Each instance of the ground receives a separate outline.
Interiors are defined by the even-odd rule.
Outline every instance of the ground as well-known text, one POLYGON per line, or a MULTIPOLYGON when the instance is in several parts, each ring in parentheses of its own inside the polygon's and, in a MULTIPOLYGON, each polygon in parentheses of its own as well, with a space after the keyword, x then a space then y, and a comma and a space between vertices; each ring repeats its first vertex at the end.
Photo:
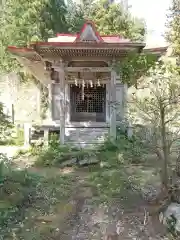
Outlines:
MULTIPOLYGON (((151 163, 150 165, 132 165, 124 166, 123 169, 111 169, 101 168, 96 166, 79 168, 66 168, 62 169, 56 168, 39 168, 28 166, 28 172, 34 174, 45 177, 46 183, 44 190, 44 195, 46 195, 47 203, 38 199, 24 211, 23 220, 19 226, 19 223, 12 226, 13 232, 12 238, 2 238, 5 239, 16 239, 39 240, 43 239, 84 240, 98 240, 102 239, 109 234, 114 234, 118 229, 119 239, 127 240, 129 239, 138 240, 145 240, 150 239, 155 240, 162 239, 167 239, 165 230, 158 221, 157 216, 149 216, 150 207, 148 203, 147 198, 155 192, 158 188, 158 175, 151 163), (45 191, 49 191, 51 187, 51 196, 45 191), (126 171, 126 176, 123 175, 126 171)), ((22 157, 16 163, 15 167, 22 168, 27 167, 27 160, 22 157)))

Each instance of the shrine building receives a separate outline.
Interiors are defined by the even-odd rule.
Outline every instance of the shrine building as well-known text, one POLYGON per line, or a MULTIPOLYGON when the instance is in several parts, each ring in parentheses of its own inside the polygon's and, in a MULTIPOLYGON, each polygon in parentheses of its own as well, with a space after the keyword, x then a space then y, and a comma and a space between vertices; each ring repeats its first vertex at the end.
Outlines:
MULTIPOLYGON (((103 36, 98 33, 93 22, 87 21, 78 34, 66 34, 58 33, 56 37, 48 39, 48 42, 36 42, 31 44, 27 47, 19 47, 9 46, 8 49, 20 63, 30 70, 34 77, 44 85, 48 90, 48 100, 49 104, 48 108, 49 114, 45 121, 42 121, 41 127, 44 131, 45 136, 48 137, 50 129, 59 129, 61 143, 74 143, 83 146, 90 143, 95 144, 101 142, 108 136, 114 140, 116 137, 116 130, 118 125, 126 120, 127 84, 124 84, 121 78, 121 74, 117 75, 114 67, 117 61, 121 62, 125 56, 131 52, 135 52, 140 54, 144 52, 145 43, 139 42, 133 42, 120 36, 112 35, 103 36)), ((154 49, 153 51, 157 54, 161 53, 161 49, 154 49)))

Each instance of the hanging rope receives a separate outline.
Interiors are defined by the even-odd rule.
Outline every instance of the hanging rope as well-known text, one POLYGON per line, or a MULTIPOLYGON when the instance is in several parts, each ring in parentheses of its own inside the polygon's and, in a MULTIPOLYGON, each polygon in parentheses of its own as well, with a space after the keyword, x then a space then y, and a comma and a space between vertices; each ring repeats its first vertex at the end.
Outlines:
POLYGON ((84 100, 84 92, 85 82, 86 81, 82 80, 82 100, 84 100))

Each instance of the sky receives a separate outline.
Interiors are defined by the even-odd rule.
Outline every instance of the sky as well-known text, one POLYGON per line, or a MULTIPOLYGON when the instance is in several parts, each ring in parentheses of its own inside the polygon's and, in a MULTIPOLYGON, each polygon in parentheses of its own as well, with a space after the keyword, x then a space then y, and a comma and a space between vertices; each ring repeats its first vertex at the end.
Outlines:
POLYGON ((141 18, 144 18, 146 22, 147 26, 148 35, 147 36, 147 42, 154 41, 163 42, 165 41, 163 35, 165 31, 166 15, 171 4, 171 0, 128 0, 128 4, 132 6, 131 9, 132 14, 141 18))

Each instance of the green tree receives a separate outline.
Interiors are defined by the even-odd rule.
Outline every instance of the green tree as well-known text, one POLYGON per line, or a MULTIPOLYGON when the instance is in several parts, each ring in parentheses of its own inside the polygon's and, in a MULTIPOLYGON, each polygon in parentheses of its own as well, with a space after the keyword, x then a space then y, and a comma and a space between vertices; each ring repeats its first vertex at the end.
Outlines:
POLYGON ((21 0, 8 0, 4 2, 0 11, 0 22, 1 26, 0 31, 0 50, 1 60, 0 64, 1 68, 1 71, 9 71, 16 70, 18 65, 17 62, 12 60, 7 52, 7 45, 25 46, 31 42, 39 40, 40 41, 47 40, 47 38, 52 36, 58 32, 67 32, 68 26, 67 27, 66 17, 67 11, 66 6, 63 0, 31 0, 27 1, 21 0))
POLYGON ((72 0, 68 0, 67 3, 67 13, 66 18, 68 25, 68 32, 72 33, 76 33, 79 32, 82 27, 84 23, 86 18, 85 19, 85 15, 86 9, 85 11, 85 6, 81 4, 77 4, 76 2, 72 0))
POLYGON ((46 38, 53 36, 58 32, 75 32, 79 31, 86 18, 94 21, 101 34, 118 34, 133 40, 142 40, 145 33, 145 29, 144 22, 138 19, 133 18, 130 13, 125 11, 121 5, 114 3, 109 5, 108 0, 102 0, 96 1, 90 4, 86 1, 79 5, 70 0, 69 0, 65 6, 64 0, 31 0, 27 1, 23 0, 9 0, 5 1, 2 1, 0 11, 0 22, 1 26, 0 31, 0 71, 10 71, 19 70, 19 65, 16 61, 12 59, 7 51, 7 45, 25 46, 34 41, 43 41, 48 39, 46 38))
POLYGON ((139 79, 142 75, 143 76, 150 74, 148 72, 150 68, 154 66, 157 60, 157 56, 154 54, 144 54, 134 53, 130 53, 120 61, 116 63, 116 67, 115 68, 118 75, 121 75, 122 79, 123 82, 128 84, 128 86, 134 85, 137 86, 138 84, 139 79))
POLYGON ((3 109, 3 105, 4 104, 0 103, 0 141, 4 141, 6 137, 6 131, 12 127, 12 125, 10 121, 8 116, 5 114, 4 113, 3 109))
POLYGON ((95 23, 99 32, 102 34, 116 34, 135 41, 139 41, 144 40, 145 32, 146 34, 145 26, 145 22, 141 19, 140 19, 133 17, 129 11, 124 9, 124 7, 119 3, 115 3, 109 4, 109 0, 98 0, 100 1, 96 1, 92 4, 85 7, 85 14, 86 18, 92 19, 95 23))
POLYGON ((68 3, 68 17, 71 31, 75 32, 79 31, 82 24, 85 20, 92 20, 96 25, 98 31, 102 34, 116 34, 135 41, 143 40, 146 32, 145 27, 145 22, 141 19, 136 18, 131 15, 130 11, 124 9, 121 3, 114 3, 110 4, 108 0, 100 0, 91 2, 86 0, 81 0, 81 4, 77 4, 69 0, 68 3))
POLYGON ((143 80, 139 90, 135 91, 129 104, 129 113, 132 120, 134 124, 139 124, 145 127, 144 128, 145 132, 140 131, 141 135, 137 135, 143 140, 147 147, 156 154, 162 165, 162 183, 167 189, 168 183, 168 164, 170 163, 171 155, 173 149, 177 142, 180 138, 179 132, 180 120, 180 109, 179 105, 180 101, 180 87, 179 74, 175 71, 173 66, 169 64, 163 64, 160 62, 158 62, 155 68, 150 71, 150 76, 143 80))
POLYGON ((174 51, 175 54, 179 55, 180 53, 180 0, 172 0, 172 3, 170 8, 170 12, 168 16, 167 24, 168 28, 169 28, 166 36, 168 41, 172 44, 174 51))

